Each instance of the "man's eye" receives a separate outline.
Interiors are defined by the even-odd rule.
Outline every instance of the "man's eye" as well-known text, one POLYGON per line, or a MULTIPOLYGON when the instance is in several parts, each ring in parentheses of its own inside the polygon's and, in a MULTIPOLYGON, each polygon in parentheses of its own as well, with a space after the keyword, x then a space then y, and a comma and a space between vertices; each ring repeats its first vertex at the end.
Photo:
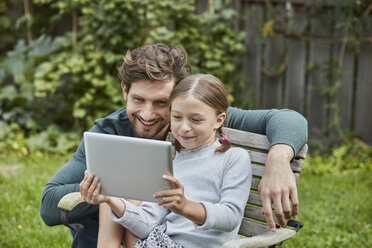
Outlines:
POLYGON ((168 105, 168 103, 164 101, 161 101, 157 103, 158 105, 163 107, 168 105))

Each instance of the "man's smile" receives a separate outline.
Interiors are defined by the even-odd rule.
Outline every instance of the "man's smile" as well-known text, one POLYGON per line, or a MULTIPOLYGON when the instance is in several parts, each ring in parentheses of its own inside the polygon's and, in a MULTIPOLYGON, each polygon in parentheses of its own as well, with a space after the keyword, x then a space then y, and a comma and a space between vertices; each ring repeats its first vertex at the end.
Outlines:
POLYGON ((158 121, 159 120, 149 121, 145 121, 139 118, 137 118, 138 121, 146 127, 151 127, 155 125, 158 121))

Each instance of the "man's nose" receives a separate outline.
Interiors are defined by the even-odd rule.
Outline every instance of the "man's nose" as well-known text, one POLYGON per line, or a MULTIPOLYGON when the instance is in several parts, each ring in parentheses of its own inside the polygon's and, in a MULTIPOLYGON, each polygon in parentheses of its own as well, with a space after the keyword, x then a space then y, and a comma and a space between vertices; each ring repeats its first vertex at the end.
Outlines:
POLYGON ((150 103, 146 103, 148 104, 145 104, 143 109, 142 112, 141 116, 143 120, 148 121, 152 120, 154 118, 155 114, 155 112, 152 104, 150 103))

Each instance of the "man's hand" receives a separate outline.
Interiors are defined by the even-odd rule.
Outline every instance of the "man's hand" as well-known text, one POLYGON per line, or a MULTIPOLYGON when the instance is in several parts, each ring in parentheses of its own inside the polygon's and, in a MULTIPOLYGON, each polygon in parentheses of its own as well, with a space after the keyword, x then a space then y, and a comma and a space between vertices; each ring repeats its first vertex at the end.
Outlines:
POLYGON ((108 201, 109 196, 104 196, 99 194, 100 192, 100 188, 101 186, 99 182, 99 179, 93 176, 94 175, 89 175, 87 171, 85 169, 85 174, 83 179, 80 184, 80 192, 82 197, 84 201, 90 204, 99 204, 108 201))
POLYGON ((263 205, 263 209, 262 213, 264 214, 270 230, 274 232, 276 228, 272 212, 272 204, 274 204, 276 218, 277 218, 279 225, 284 227, 292 215, 295 219, 297 217, 299 210, 299 205, 296 182, 294 175, 290 167, 290 161, 294 155, 293 149, 290 146, 282 144, 277 144, 271 148, 268 154, 263 175, 259 187, 259 192, 260 192, 263 205), (290 199, 292 203, 292 211, 291 213, 290 199))

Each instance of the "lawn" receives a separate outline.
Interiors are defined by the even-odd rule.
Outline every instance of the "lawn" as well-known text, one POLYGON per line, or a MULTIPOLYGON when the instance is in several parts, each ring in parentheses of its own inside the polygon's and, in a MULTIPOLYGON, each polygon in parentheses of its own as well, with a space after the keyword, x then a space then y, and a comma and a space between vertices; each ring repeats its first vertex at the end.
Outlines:
POLYGON ((300 212, 298 219, 304 223, 304 226, 296 236, 296 237, 283 243, 282 247, 340 247, 344 248, 349 247, 372 247, 372 172, 354 172, 352 171, 344 174, 319 176, 304 174, 300 179, 299 191, 300 207, 300 212))
MULTIPOLYGON (((372 171, 350 171, 339 174, 318 176, 304 173, 301 177, 299 186, 300 212, 298 219, 306 224, 296 237, 283 243, 282 247, 372 247, 372 196, 372 171)), ((68 159, 71 155, 66 156, 34 155, 27 157, 0 154, 0 188, 1 192, 0 199, 0 247, 70 247, 71 239, 68 229, 62 226, 54 227, 48 227, 42 221, 39 214, 39 208, 42 190, 45 184, 49 179, 68 159)))
POLYGON ((67 247, 71 246, 71 238, 68 229, 62 226, 53 227, 49 227, 44 224, 39 213, 39 208, 41 200, 41 194, 44 186, 52 175, 68 160, 68 157, 54 156, 32 156, 28 157, 6 156, 2 155, 0 158, 0 191, 2 192, 0 196, 0 217, 1 221, 0 228, 0 247, 4 248, 17 247, 36 247, 40 248, 45 247, 67 247))

